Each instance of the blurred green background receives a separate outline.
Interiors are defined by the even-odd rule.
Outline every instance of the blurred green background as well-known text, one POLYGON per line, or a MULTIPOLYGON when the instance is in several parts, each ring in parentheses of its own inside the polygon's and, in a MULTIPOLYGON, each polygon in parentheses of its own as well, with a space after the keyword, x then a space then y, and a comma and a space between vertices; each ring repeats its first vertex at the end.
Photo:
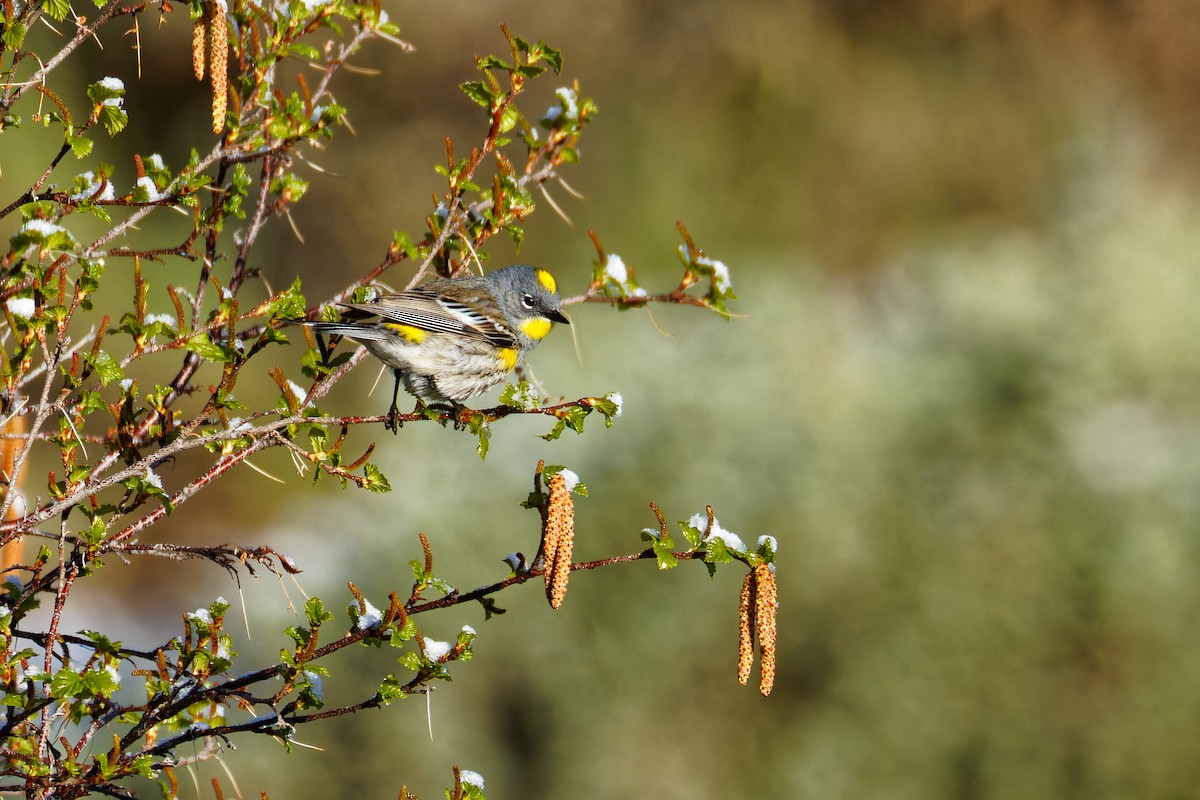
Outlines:
MULTIPOLYGON (((648 562, 574 576, 563 609, 552 613, 534 585, 500 595, 509 613, 485 623, 477 606, 419 620, 426 636, 450 640, 463 623, 477 628, 476 656, 432 697, 432 742, 421 697, 298 732, 317 752, 244 741, 225 759, 246 796, 395 798, 402 783, 425 798, 439 797, 453 763, 483 773, 490 797, 1169 798, 1200 792, 1200 647, 1192 629, 1199 607, 1200 337, 1195 128, 1200 90, 1200 15, 1188 0, 956 0, 639 3, 384 2, 417 52, 376 44, 355 60, 382 77, 340 75, 336 86, 356 130, 313 156, 312 192, 293 212, 303 243, 280 220, 255 263, 279 286, 298 273, 316 300, 378 263, 394 229, 421 230, 447 133, 464 148, 482 134, 479 112, 455 87, 473 76, 471 55, 503 50, 498 23, 564 50, 565 70, 601 108, 566 179, 586 200, 550 188, 575 225, 570 228, 543 203, 518 257, 553 269, 569 294, 585 288, 594 258, 589 228, 653 290, 675 285, 676 219, 732 270, 738 319, 665 306, 648 315, 575 307, 581 362, 566 331, 557 331, 532 358, 549 391, 571 397, 621 390, 626 412, 613 428, 543 443, 544 421, 514 418, 496 426, 490 456, 481 464, 469 437, 425 424, 381 440, 377 458, 396 491, 377 497, 291 477, 283 488, 245 469, 178 511, 160 538, 275 545, 301 563, 303 589, 340 608, 350 578, 380 607, 390 590, 407 591, 419 530, 430 535, 441 576, 466 589, 504 577, 504 553, 536 550, 536 515, 519 508, 538 458, 572 467, 592 489, 577 505, 577 560, 637 551, 654 500, 673 522, 713 505, 722 524, 749 541, 766 532, 780 540, 779 678, 769 700, 735 683, 738 568, 709 579, 695 563, 661 575, 648 562)), ((176 633, 181 613, 239 590, 211 567, 142 565, 113 569, 92 608, 132 644, 176 633), (135 624, 128 607, 153 597, 159 628, 135 624)), ((182 25, 143 38, 156 66, 137 81, 128 62, 130 105, 168 96, 191 98, 152 122, 135 116, 130 129, 178 164, 208 117, 204 88, 191 87, 182 25)), ((243 656, 272 658, 300 592, 269 577, 244 582, 253 639, 235 625, 243 656)), ((387 671, 391 652, 365 650, 332 665, 328 702, 358 699, 363 677, 387 671)), ((325 405, 344 414, 382 411, 388 400, 365 365, 325 405)), ((524 105, 533 116, 552 101, 554 79, 539 82, 524 105)), ((493 266, 515 258, 501 243, 490 252, 493 266)), ((202 786, 223 771, 211 762, 198 769, 202 786)), ((286 476, 284 457, 266 467, 286 476)))

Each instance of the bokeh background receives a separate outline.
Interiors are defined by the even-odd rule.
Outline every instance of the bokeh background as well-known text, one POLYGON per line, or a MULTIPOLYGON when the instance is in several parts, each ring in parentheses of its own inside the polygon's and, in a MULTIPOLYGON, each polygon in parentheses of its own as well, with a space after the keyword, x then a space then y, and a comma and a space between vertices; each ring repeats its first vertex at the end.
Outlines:
MULTIPOLYGON (((653 500, 675 521, 713 505, 723 526, 749 540, 768 532, 780 540, 779 678, 769 700, 735 683, 738 568, 709 577, 694 563, 660 575, 649 562, 574 576, 564 607, 552 613, 534 585, 499 596, 508 613, 485 623, 477 606, 420 621, 427 636, 450 640, 463 623, 477 628, 476 656, 433 696, 299 731, 306 748, 289 755, 273 741, 242 742, 225 760, 246 796, 395 798, 403 783, 423 797, 439 797, 453 763, 484 774, 490 797, 1176 798, 1200 791, 1200 645, 1193 629, 1200 606, 1200 357, 1196 119, 1200 94, 1200 13, 1189 0, 945 0, 641 3, 383 2, 417 52, 375 44, 355 62, 384 74, 337 78, 355 130, 313 157, 312 192, 293 212, 303 244, 280 219, 255 264, 277 285, 299 274, 316 300, 378 263, 394 229, 421 230, 448 134, 464 147, 481 135, 479 112, 455 87, 473 76, 471 56, 504 49, 497 23, 564 50, 564 79, 540 81, 525 104, 535 115, 570 78, 601 108, 566 179, 587 199, 550 187, 573 227, 542 204, 518 257, 551 268, 574 293, 590 280, 590 228, 654 290, 675 285, 676 219, 733 272, 736 320, 681 307, 620 314, 598 305, 574 309, 580 359, 567 331, 556 331, 532 361, 553 394, 624 393, 625 413, 613 428, 546 444, 542 420, 513 419, 496 426, 489 459, 480 463, 470 437, 425 424, 380 441, 377 458, 396 491, 376 497, 290 476, 282 487, 247 469, 222 481, 167 521, 162 539, 273 544, 300 562, 302 588, 341 608, 350 578, 378 605, 408 586, 419 530, 431 537, 440 575, 465 589, 503 577, 505 552, 536 549, 536 515, 520 508, 538 458, 572 467, 592 490, 578 505, 577 559, 637 551, 653 500)), ((179 614, 223 595, 239 605, 237 585, 209 567, 153 564, 111 568, 89 612, 132 643, 162 640, 179 629, 179 614), (152 625, 134 615, 149 605, 163 610, 152 625)), ((135 115, 128 135, 179 164, 209 114, 203 88, 192 88, 181 25, 142 37, 154 66, 136 80, 131 54, 124 66, 131 106, 159 103, 152 119, 135 115)), ((242 581, 251 634, 235 626, 242 655, 262 661, 278 651, 300 589, 269 577, 242 581)), ((336 662, 325 686, 330 703, 357 698, 394 654, 370 649, 336 662)), ((326 404, 345 413, 382 411, 388 400, 365 365, 326 404)), ((197 771, 200 786, 227 776, 211 762, 197 771)), ((512 248, 497 242, 491 264, 514 260, 512 248)))

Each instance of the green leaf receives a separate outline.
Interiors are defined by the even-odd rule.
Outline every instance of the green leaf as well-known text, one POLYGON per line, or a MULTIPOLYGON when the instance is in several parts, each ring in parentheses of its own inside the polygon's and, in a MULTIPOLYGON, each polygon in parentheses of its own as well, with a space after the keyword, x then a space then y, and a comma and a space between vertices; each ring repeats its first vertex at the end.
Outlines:
POLYGON ((72 669, 64 667, 54 674, 51 680, 50 695, 58 700, 69 697, 82 697, 87 690, 81 674, 72 669))
POLYGON ((706 564, 712 565, 730 563, 735 559, 727 548, 723 540, 717 536, 711 536, 703 541, 704 551, 703 559, 706 564))
POLYGON ((509 105, 504 111, 501 116, 499 132, 506 133, 510 131, 515 127, 521 116, 519 111, 515 105, 509 105))
POLYGON ((558 439, 565 430, 566 424, 564 420, 558 419, 551 431, 541 436, 541 438, 547 441, 552 441, 558 439))
POLYGON ((3 42, 6 48, 10 50, 14 50, 19 49, 25 37, 26 31, 26 27, 20 23, 12 23, 3 31, 3 42))
POLYGON ((123 84, 119 81, 115 79, 105 79, 105 80, 89 84, 87 88, 87 96, 95 103, 100 104, 106 101, 122 99, 125 95, 125 90, 123 84))
POLYGON ((90 156, 92 145, 97 144, 87 137, 77 136, 67 137, 67 144, 71 146, 71 151, 78 158, 84 158, 90 156))
MULTIPOLYGON (((73 235, 62 226, 45 219, 29 216, 11 239, 12 251, 18 253, 22 252, 35 244, 42 250, 67 250, 76 247, 76 241, 73 235)), ((41 204, 31 204, 22 209, 23 216, 27 212, 32 215, 39 213, 41 204)))
POLYGON ((378 696, 383 703, 389 703, 394 700, 403 699, 408 695, 401 688, 403 684, 393 675, 388 675, 381 684, 377 692, 378 696))
POLYGON ((542 51, 542 57, 556 74, 561 74, 562 66, 563 65, 561 52, 557 49, 550 47, 543 42, 539 42, 539 47, 542 51))
POLYGON ((674 568, 678 563, 677 558, 673 555, 671 546, 666 541, 662 542, 655 540, 651 546, 655 554, 659 570, 664 570, 674 568))
POLYGON ((44 0, 41 4, 42 10, 57 21, 62 21, 70 10, 70 0, 44 0))
POLYGON ((680 521, 678 524, 685 537, 688 541, 692 549, 698 548, 704 537, 703 532, 693 527, 686 522, 680 521))
POLYGON ((483 607, 485 615, 485 620, 489 620, 495 615, 501 615, 507 613, 505 609, 496 604, 494 598, 488 596, 479 598, 479 602, 483 607))
POLYGON ((319 50, 310 44, 303 42, 293 42, 290 47, 292 54, 303 60, 314 62, 319 62, 321 58, 321 54, 319 50))
POLYGON ((480 59, 478 63, 478 68, 482 70, 495 69, 506 71, 511 70, 513 67, 497 57, 493 55, 489 55, 480 59))
POLYGON ((124 129, 128 122, 128 114, 121 108, 114 105, 104 105, 100 108, 99 119, 110 136, 114 135, 124 129))
POLYGON ((187 343, 188 349, 196 353, 201 359, 218 363, 226 363, 227 355, 224 348, 211 341, 207 333, 199 333, 190 338, 187 343))
POLYGON ((99 544, 104 538, 106 531, 106 527, 103 519, 98 516, 92 520, 89 527, 81 532, 81 533, 86 544, 93 545, 99 544))
POLYGON ((571 406, 563 410, 563 419, 568 427, 569 427, 577 433, 582 433, 584 428, 584 422, 590 411, 588 408, 577 406, 571 406))
POLYGON ((156 771, 154 767, 154 757, 146 754, 137 756, 127 764, 126 769, 130 774, 135 774, 148 779, 153 779, 156 775, 156 771))
POLYGON ((305 606, 305 613, 310 625, 315 628, 325 622, 333 619, 334 615, 327 610, 320 598, 314 596, 308 600, 305 606))
POLYGON ((94 355, 87 355, 86 360, 96 373, 103 386, 115 381, 119 381, 125 376, 117 359, 106 351, 102 350, 94 355))
POLYGON ((460 85, 461 90, 470 98, 478 104, 486 109, 491 109, 495 101, 495 95, 485 83, 477 80, 465 82, 460 85))
POLYGON ((389 482, 376 465, 369 463, 363 464, 364 477, 362 486, 369 491, 376 493, 385 493, 391 491, 391 487, 389 482))
POLYGON ((287 319, 293 319, 304 316, 305 310, 305 299, 300 290, 300 278, 296 278, 289 287, 274 297, 266 308, 266 313, 287 319))
POLYGON ((774 536, 765 535, 760 538, 757 548, 757 554, 761 557, 764 562, 769 564, 775 562, 777 551, 777 542, 774 536))
POLYGON ((612 427, 613 420, 621 415, 622 411, 623 399, 621 394, 617 392, 612 392, 601 398, 592 398, 590 402, 591 406, 599 411, 605 418, 606 427, 612 427))
POLYGON ((485 459, 490 446, 490 441, 491 435, 490 426, 485 422, 478 425, 471 425, 472 431, 478 435, 478 441, 476 451, 482 461, 485 459))
POLYGON ((412 241, 408 233, 403 231, 396 231, 393 236, 393 247, 404 252, 409 259, 415 261, 420 260, 420 253, 418 248, 412 241))
MULTIPOLYGON (((546 465, 543 469, 543 480, 547 480, 551 477, 567 469, 564 465, 546 465)), ((586 484, 579 480, 576 474, 574 484, 570 490, 574 493, 586 497, 588 496, 588 490, 586 484)))
POLYGON ((515 384, 507 384, 499 396, 499 402, 503 405, 523 411, 536 410, 540 405, 540 397, 526 381, 523 380, 515 384))

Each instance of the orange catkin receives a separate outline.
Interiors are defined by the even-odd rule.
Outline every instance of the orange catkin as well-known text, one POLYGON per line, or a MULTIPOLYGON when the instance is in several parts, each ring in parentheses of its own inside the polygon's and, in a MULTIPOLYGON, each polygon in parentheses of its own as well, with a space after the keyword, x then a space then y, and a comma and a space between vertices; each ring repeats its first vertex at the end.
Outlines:
POLYGON ((746 685, 750 676, 753 660, 753 652, 755 593, 754 573, 747 573, 744 579, 740 595, 738 620, 739 619, 738 680, 741 685, 746 685))
POLYGON ((207 25, 208 12, 206 8, 202 16, 194 21, 192 33, 192 62, 194 75, 198 81, 203 80, 205 74, 206 54, 207 25))
POLYGON ((219 134, 224 130, 228 96, 227 73, 228 51, 228 26, 224 13, 224 1, 215 0, 207 6, 209 41, 209 68, 212 87, 212 124, 214 134, 219 134))
POLYGON ((777 620, 778 603, 776 577, 769 564, 760 564, 755 569, 755 625, 760 651, 760 693, 765 697, 771 693, 775 677, 777 620))
POLYGON ((565 595, 570 572, 574 538, 573 499, 563 474, 554 474, 548 481, 548 496, 544 527, 545 573, 547 596, 552 608, 559 608, 565 595))

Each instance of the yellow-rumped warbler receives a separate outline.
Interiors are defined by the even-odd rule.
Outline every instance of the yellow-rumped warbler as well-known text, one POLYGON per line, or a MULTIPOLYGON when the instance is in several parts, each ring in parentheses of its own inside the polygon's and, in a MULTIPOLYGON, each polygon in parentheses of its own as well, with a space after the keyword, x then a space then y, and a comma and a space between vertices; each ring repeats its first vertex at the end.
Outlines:
POLYGON ((403 292, 383 295, 369 302, 341 304, 346 310, 339 322, 296 321, 320 333, 346 336, 364 345, 372 354, 394 370, 395 382, 388 426, 394 430, 400 382, 412 394, 425 401, 457 403, 480 394, 503 380, 550 331, 554 322, 570 323, 561 311, 561 300, 555 280, 547 271, 527 265, 512 265, 484 275, 435 280, 403 292))

